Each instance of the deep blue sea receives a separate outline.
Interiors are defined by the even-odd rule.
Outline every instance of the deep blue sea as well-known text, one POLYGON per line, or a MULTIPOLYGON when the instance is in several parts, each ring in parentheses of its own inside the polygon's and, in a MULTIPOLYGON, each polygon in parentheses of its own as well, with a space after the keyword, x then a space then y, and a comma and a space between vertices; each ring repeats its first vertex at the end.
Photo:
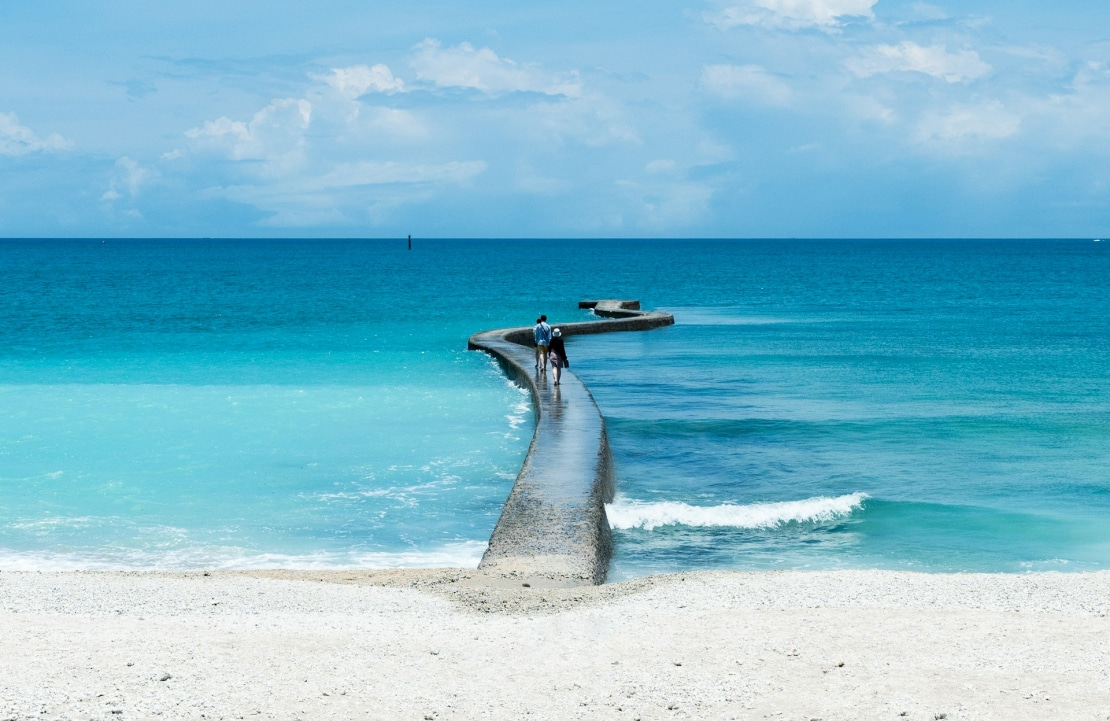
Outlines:
POLYGON ((585 319, 579 299, 620 297, 674 313, 677 325, 657 331, 571 338, 567 353, 608 420, 619 494, 609 511, 617 545, 611 578, 699 568, 891 568, 936 571, 1091 570, 1110 566, 1110 241, 615 241, 611 240, 429 241, 323 241, 125 240, 0 240, 0 569, 139 569, 476 565, 528 447, 534 422, 528 398, 483 354, 465 351, 467 336, 482 329, 530 324, 541 311, 557 322, 585 319))

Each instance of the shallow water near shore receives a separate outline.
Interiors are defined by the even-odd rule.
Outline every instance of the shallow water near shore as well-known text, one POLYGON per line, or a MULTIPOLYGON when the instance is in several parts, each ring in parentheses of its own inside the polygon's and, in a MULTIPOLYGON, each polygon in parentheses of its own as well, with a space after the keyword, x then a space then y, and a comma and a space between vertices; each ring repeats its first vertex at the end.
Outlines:
POLYGON ((899 568, 938 571, 1085 570, 1110 567, 1110 394, 1107 390, 1110 250, 1082 241, 420 241, 410 253, 402 241, 0 241, 0 569, 348 567, 476 565, 528 446, 533 425, 528 399, 483 355, 465 351, 466 337, 481 329, 528 324, 542 311, 558 322, 587 319, 577 299, 627 296, 676 315, 676 326, 649 332, 572 338, 567 352, 607 418, 617 471, 618 498, 609 511, 617 545, 611 579, 693 568, 899 568))

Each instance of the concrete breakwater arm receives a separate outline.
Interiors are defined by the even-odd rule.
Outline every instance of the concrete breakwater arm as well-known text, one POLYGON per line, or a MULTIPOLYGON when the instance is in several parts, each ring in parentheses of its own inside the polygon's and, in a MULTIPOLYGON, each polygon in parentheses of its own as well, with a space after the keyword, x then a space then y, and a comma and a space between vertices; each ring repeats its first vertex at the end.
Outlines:
MULTIPOLYGON (((471 336, 467 347, 492 354, 510 378, 530 391, 536 416, 536 428, 525 460, 507 500, 479 567, 483 571, 537 585, 556 583, 562 585, 599 584, 605 581, 612 551, 611 531, 603 507, 615 494, 612 462, 603 418, 588 389, 575 374, 565 369, 559 387, 534 370, 535 357, 531 326, 481 332, 471 336)), ((558 324, 564 337, 616 331, 646 330, 674 324, 671 314, 639 310, 639 301, 603 300, 580 302, 578 306, 612 319, 558 324)))

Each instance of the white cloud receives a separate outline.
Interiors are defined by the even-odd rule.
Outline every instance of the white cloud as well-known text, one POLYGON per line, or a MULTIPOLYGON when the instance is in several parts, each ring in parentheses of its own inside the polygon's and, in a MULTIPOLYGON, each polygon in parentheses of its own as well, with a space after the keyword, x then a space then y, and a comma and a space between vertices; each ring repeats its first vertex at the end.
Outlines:
POLYGON ((1037 153, 1046 153, 1051 156, 1082 150, 1085 155, 1110 155, 1110 126, 1105 122, 1110 113, 1110 68, 1090 63, 1078 71, 1070 84, 1069 91, 1043 96, 1011 94, 1004 105, 1000 100, 983 101, 975 104, 959 104, 924 114, 913 129, 912 140, 926 147, 960 155, 984 151, 1001 141, 1021 139, 1020 148, 1032 158, 1037 153))
POLYGON ((138 195, 142 187, 158 176, 157 171, 140 166, 136 161, 127 156, 123 156, 115 163, 109 183, 109 189, 101 196, 101 200, 112 201, 123 198, 125 192, 131 199, 138 195))
POLYGON ((872 97, 847 95, 842 94, 841 99, 851 115, 862 120, 877 121, 886 124, 892 123, 898 119, 898 114, 890 107, 872 97))
POLYGON ((874 17, 872 8, 878 0, 744 0, 725 8, 709 18, 710 22, 722 29, 745 25, 794 30, 808 28, 817 28, 833 32, 843 25, 845 18, 856 17, 870 19, 874 17))
POLYGON ((552 197, 569 193, 574 191, 578 185, 574 180, 549 176, 537 173, 529 163, 520 162, 518 166, 518 170, 515 179, 515 187, 529 194, 552 197))
POLYGON ((635 218, 632 222, 640 227, 653 229, 679 227, 695 223, 709 214, 709 204, 715 194, 714 188, 706 184, 677 179, 673 180, 661 179, 644 183, 621 180, 616 183, 617 187, 625 193, 635 212, 635 218))
POLYGON ((995 101, 978 105, 967 105, 955 106, 940 112, 927 113, 918 124, 914 137, 918 143, 932 143, 955 144, 971 141, 982 141, 999 140, 1015 135, 1020 129, 1023 115, 1006 109, 1000 102, 995 101))
POLYGON ((398 138, 417 139, 426 137, 429 132, 427 125, 423 120, 410 111, 386 107, 372 107, 360 114, 366 124, 374 131, 398 138))
POLYGON ((486 169, 485 161, 469 161, 428 164, 397 162, 362 161, 342 164, 320 176, 294 176, 275 182, 214 188, 209 191, 210 195, 252 205, 272 215, 261 224, 278 227, 315 226, 364 222, 368 217, 373 222, 384 222, 393 209, 409 204, 432 201, 441 186, 464 186, 486 169))
POLYGON ((411 63, 419 78, 441 87, 453 87, 475 89, 491 95, 515 92, 534 92, 546 95, 576 97, 582 94, 582 86, 576 74, 560 75, 544 72, 532 65, 520 65, 511 60, 498 57, 490 48, 476 49, 468 43, 444 49, 437 40, 428 39, 415 47, 411 63))
POLYGON ((915 16, 923 20, 931 21, 944 20, 949 17, 945 10, 937 6, 923 2, 913 2, 910 7, 915 16))
POLYGON ((996 45, 993 49, 997 52, 1020 58, 1032 60, 1043 66, 1054 69, 1062 69, 1068 67, 1070 60, 1065 53, 1054 47, 1043 45, 996 45))
POLYGON ((570 139, 580 142, 589 147, 601 147, 616 143, 628 143, 637 145, 643 142, 635 126, 627 120, 624 107, 600 94, 590 94, 584 97, 556 102, 539 102, 528 108, 518 122, 530 130, 539 129, 549 138, 559 141, 570 139))
POLYGON ((1055 94, 1030 104, 1030 123, 1050 132, 1049 141, 1053 147, 1066 148, 1087 145, 1105 154, 1110 140, 1110 125, 1106 120, 1110 115, 1110 66, 1095 62, 1090 62, 1078 70, 1070 85, 1070 92, 1055 94))
POLYGON ((189 130, 184 134, 202 144, 224 149, 232 160, 267 160, 279 167, 293 164, 299 159, 304 143, 304 132, 311 124, 312 104, 304 99, 274 99, 269 105, 257 112, 249 122, 235 121, 223 116, 214 121, 206 121, 202 127, 189 130))
POLYGON ((718 64, 707 66, 703 69, 701 80, 702 87, 709 92, 724 98, 740 98, 774 106, 786 106, 792 101, 793 94, 789 86, 778 78, 768 73, 763 67, 756 65, 741 65, 718 64))
POLYGON ((316 83, 306 89, 305 100, 311 104, 311 124, 315 128, 313 135, 320 143, 325 138, 344 144, 372 142, 374 137, 388 136, 400 140, 416 140, 426 138, 430 132, 427 123, 415 112, 386 106, 387 99, 380 96, 410 92, 408 88, 400 78, 394 78, 387 65, 378 64, 373 66, 361 65, 333 69, 331 75, 309 75, 316 83))
MULTIPOLYGON (((569 159, 555 147, 574 144, 575 158, 600 157, 599 164, 612 163, 613 154, 596 154, 586 148, 643 143, 627 107, 598 91, 585 88, 576 73, 555 71, 501 57, 492 50, 465 44, 446 46, 428 39, 412 49, 403 81, 385 65, 351 64, 307 76, 303 91, 273 100, 253 115, 225 116, 193 124, 181 149, 191 162, 174 164, 173 172, 193 174, 207 186, 206 195, 253 206, 268 217, 258 223, 279 226, 344 225, 391 222, 402 208, 471 192, 468 188, 492 185, 503 189, 505 177, 490 178, 489 139, 495 138, 495 156, 512 159, 522 171, 512 181, 517 192, 553 196, 580 191, 581 168, 565 173, 569 159), (527 167, 534 160, 544 166, 541 173, 527 167), (504 102, 495 101, 512 93, 523 93, 504 102), (439 91, 457 88, 467 92, 439 91)), ((698 204, 699 194, 687 192, 652 204, 664 216, 681 215, 698 204)), ((167 163, 158 166, 168 174, 171 166, 167 163)))
MULTIPOLYGON (((225 182, 208 187, 207 195, 246 203, 270 214, 263 224, 283 226, 365 223, 367 214, 382 220, 395 207, 431 200, 447 186, 465 186, 487 170, 484 160, 436 162, 405 157, 413 144, 435 141, 434 132, 420 115, 409 110, 365 103, 369 92, 407 92, 407 88, 383 66, 362 65, 333 70, 329 76, 313 76, 303 98, 275 98, 249 120, 236 120, 224 115, 185 132, 198 149, 206 149, 243 164, 223 168, 225 182)), ((110 192, 122 196, 123 189, 115 186, 110 192)), ((176 151, 164 157, 177 157, 176 151)))
POLYGON ((981 60, 976 51, 968 50, 951 53, 942 45, 924 47, 912 42, 907 41, 896 45, 880 45, 869 50, 862 55, 848 60, 845 65, 859 77, 868 77, 876 74, 896 72, 916 72, 943 79, 950 83, 970 81, 988 74, 992 70, 991 66, 981 60))
POLYGON ((670 174, 675 172, 677 168, 677 163, 672 159, 657 159, 647 163, 644 168, 644 172, 648 174, 670 174))
POLYGON ((704 164, 712 164, 730 161, 735 158, 735 154, 732 148, 713 139, 703 139, 696 145, 696 153, 699 163, 704 164))
POLYGON ((29 128, 21 124, 18 117, 15 113, 0 113, 0 155, 17 156, 40 151, 54 151, 65 150, 74 146, 72 142, 55 133, 42 139, 29 128))
POLYGON ((344 68, 332 68, 331 75, 321 78, 328 84, 347 97, 353 99, 372 91, 382 93, 393 93, 405 91, 404 81, 394 77, 389 67, 383 64, 376 64, 372 66, 361 64, 344 68))
POLYGON ((347 187, 369 185, 406 183, 436 183, 463 184, 480 174, 486 169, 486 163, 482 161, 449 162, 437 165, 415 164, 392 162, 363 161, 363 162, 341 164, 332 171, 310 184, 315 187, 326 188, 347 187))

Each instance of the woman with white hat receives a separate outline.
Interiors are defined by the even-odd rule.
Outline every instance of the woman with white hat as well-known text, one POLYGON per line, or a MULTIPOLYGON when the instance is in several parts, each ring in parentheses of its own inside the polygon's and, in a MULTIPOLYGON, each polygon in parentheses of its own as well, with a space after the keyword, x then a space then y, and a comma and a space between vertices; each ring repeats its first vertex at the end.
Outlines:
POLYGON ((569 366, 565 350, 564 342, 560 328, 555 328, 552 332, 552 337, 550 341, 548 352, 549 358, 554 374, 554 385, 560 385, 561 379, 561 369, 569 366))

